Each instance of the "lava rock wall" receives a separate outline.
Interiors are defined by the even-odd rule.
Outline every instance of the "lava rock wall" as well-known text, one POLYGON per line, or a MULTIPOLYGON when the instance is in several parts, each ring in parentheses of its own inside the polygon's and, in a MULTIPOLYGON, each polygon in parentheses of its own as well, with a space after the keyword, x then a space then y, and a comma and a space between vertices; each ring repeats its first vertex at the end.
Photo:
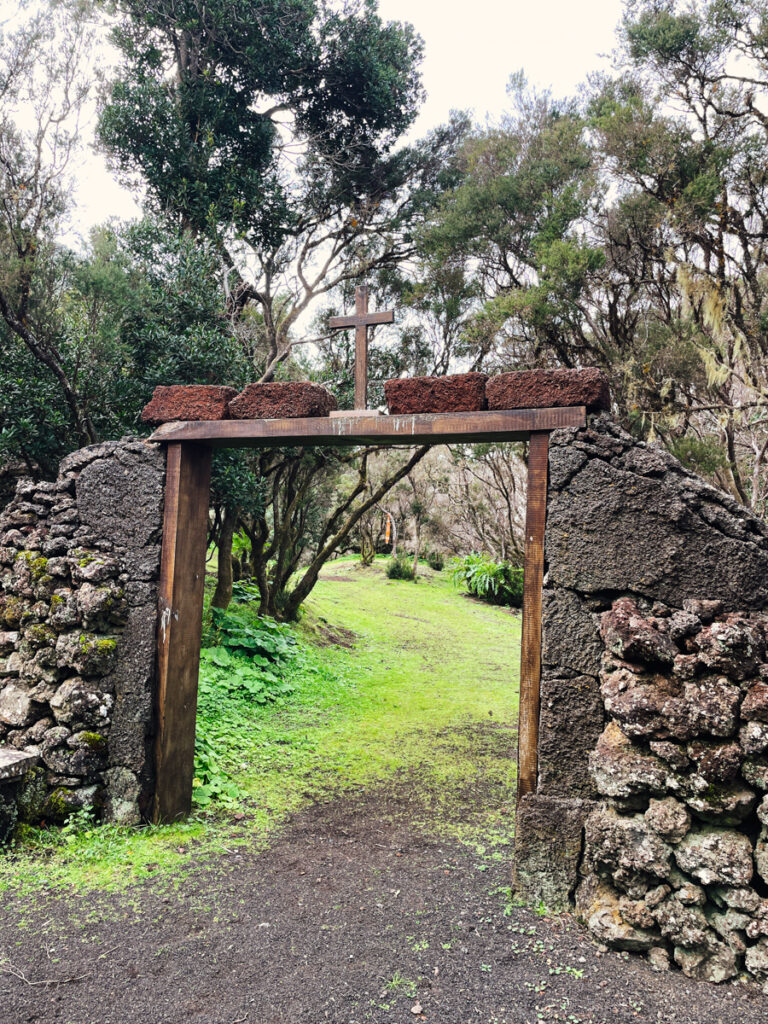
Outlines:
POLYGON ((26 820, 62 820, 77 808, 94 807, 111 820, 132 824, 146 815, 154 788, 150 738, 153 730, 156 616, 163 511, 164 451, 140 441, 130 439, 91 446, 64 458, 56 482, 19 481, 15 497, 0 516, 0 745, 39 754, 40 761, 24 788, 21 811, 26 820))
POLYGON ((561 909, 572 906, 598 940, 617 949, 646 952, 656 968, 677 965, 689 976, 721 982, 745 969, 763 981, 768 975, 768 614, 768 528, 735 501, 686 470, 664 450, 635 441, 603 415, 581 430, 558 431, 552 438, 546 535, 538 792, 524 798, 517 814, 516 883, 524 898, 561 909))

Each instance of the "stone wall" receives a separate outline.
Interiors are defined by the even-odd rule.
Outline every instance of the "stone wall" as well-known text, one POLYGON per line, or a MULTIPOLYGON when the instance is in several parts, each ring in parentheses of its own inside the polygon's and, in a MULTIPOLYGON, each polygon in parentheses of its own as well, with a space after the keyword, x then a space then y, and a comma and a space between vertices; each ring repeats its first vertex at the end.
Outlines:
POLYGON ((64 459, 56 482, 20 481, 13 500, 0 516, 0 745, 37 754, 40 763, 26 787, 24 811, 29 819, 61 820, 75 808, 95 807, 111 820, 136 823, 148 811, 153 789, 152 744, 156 610, 162 528, 164 452, 139 440, 128 439, 88 447, 64 459))
POLYGON ((768 595, 768 527, 730 498, 687 471, 663 449, 635 442, 606 417, 593 417, 585 430, 557 432, 552 438, 546 540, 538 792, 523 799, 518 816, 516 848, 517 887, 526 898, 558 909, 573 906, 601 942, 623 949, 647 951, 657 967, 674 962, 687 974, 719 982, 745 967, 760 978, 768 977, 768 828, 768 801, 761 803, 768 786, 768 722, 766 642, 768 595))

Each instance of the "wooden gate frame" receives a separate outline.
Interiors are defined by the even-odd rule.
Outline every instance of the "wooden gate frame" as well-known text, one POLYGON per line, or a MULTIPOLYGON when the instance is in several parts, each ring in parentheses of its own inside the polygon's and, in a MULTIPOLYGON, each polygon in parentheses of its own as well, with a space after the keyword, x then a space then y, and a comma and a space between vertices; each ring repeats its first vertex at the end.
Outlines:
POLYGON ((518 799, 536 789, 537 775, 541 661, 542 596, 549 440, 550 431, 565 427, 579 428, 586 424, 586 407, 386 416, 358 414, 328 418, 178 422, 162 425, 149 439, 168 445, 161 569, 158 603, 156 781, 153 821, 172 823, 191 811, 197 702, 212 448, 220 447, 267 447, 428 444, 529 441, 518 740, 518 799))

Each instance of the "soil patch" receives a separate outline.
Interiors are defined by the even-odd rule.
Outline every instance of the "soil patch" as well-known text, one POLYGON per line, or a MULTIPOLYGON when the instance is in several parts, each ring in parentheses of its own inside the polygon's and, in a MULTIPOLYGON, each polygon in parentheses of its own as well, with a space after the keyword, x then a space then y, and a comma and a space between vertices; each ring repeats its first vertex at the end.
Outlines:
POLYGON ((534 1024, 539 1020, 601 1024, 646 1021, 680 1024, 723 1024, 764 1021, 768 1003, 755 985, 718 987, 687 981, 679 973, 653 974, 643 960, 598 951, 570 917, 546 918, 508 904, 509 866, 413 826, 413 779, 388 788, 316 806, 297 816, 270 850, 258 855, 232 852, 170 884, 157 878, 120 895, 9 901, 0 912, 2 963, 18 973, 0 976, 0 1021, 4 1024, 188 1024, 294 1024, 383 1024, 421 1020, 443 1024, 534 1024))
POLYGON ((323 647, 334 646, 342 647, 346 649, 352 648, 358 639, 358 635, 353 631, 340 626, 334 626, 318 624, 315 636, 315 641, 318 645, 323 647))

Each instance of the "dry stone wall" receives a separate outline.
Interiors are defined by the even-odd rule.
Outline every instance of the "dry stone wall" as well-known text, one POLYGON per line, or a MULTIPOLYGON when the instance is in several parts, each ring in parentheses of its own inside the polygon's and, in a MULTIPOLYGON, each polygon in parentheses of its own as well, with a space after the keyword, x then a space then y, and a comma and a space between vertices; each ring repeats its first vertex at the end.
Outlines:
POLYGON ((552 439, 546 537, 539 774, 537 792, 525 798, 519 811, 516 850, 517 884, 525 898, 561 908, 572 906, 598 940, 617 949, 645 952, 656 967, 676 966, 689 976, 722 982, 745 969, 761 981, 768 977, 768 613, 768 528, 728 496, 686 471, 663 449, 635 442, 606 417, 593 417, 585 430, 556 432, 552 439))
POLYGON ((80 807, 95 807, 109 819, 128 824, 145 817, 153 791, 152 742, 156 611, 162 529, 164 451, 135 439, 99 444, 76 452, 63 460, 56 482, 19 481, 14 498, 0 516, 0 746, 37 754, 39 766, 28 775, 21 801, 23 814, 29 819, 61 820, 80 807))

